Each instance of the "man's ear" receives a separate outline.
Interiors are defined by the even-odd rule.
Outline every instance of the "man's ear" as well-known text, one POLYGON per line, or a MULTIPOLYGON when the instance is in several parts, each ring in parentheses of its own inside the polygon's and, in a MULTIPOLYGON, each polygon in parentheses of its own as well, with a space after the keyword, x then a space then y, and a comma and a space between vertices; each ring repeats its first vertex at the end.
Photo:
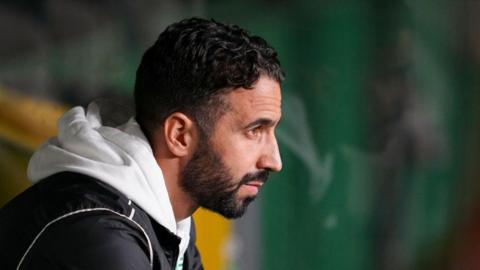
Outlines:
POLYGON ((163 130, 165 138, 166 145, 168 150, 175 156, 180 157, 188 156, 194 151, 197 138, 197 132, 196 127, 192 119, 186 115, 179 112, 175 112, 167 117, 164 122, 164 126, 163 130))

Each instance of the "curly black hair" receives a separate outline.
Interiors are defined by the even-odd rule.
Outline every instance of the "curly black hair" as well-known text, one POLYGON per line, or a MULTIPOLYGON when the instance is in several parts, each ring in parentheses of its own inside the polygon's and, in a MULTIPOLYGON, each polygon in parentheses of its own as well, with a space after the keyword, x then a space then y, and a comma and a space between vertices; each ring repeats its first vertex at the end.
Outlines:
POLYGON ((285 78, 275 51, 262 37, 248 35, 247 31, 235 25, 228 25, 212 20, 197 18, 190 18, 170 25, 160 35, 156 43, 146 51, 137 70, 134 95, 136 110, 136 119, 148 137, 156 128, 163 125, 164 120, 173 112, 182 112, 193 118, 200 129, 207 133, 222 111, 226 110, 226 105, 220 95, 241 87, 250 89, 262 74, 280 83, 285 78))

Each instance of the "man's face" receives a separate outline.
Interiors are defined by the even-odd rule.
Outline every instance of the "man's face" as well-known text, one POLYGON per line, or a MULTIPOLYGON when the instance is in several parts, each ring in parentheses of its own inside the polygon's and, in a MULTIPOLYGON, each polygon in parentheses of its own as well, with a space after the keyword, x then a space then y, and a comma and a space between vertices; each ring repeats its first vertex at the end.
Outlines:
POLYGON ((183 172, 182 186, 196 201, 201 206, 216 212, 228 218, 236 218, 242 216, 250 202, 254 200, 260 188, 267 180, 269 172, 281 170, 282 165, 278 147, 274 132, 276 126, 281 117, 281 96, 279 83, 262 75, 252 89, 237 89, 226 94, 224 99, 228 104, 229 108, 214 125, 214 129, 209 138, 201 137, 197 150, 186 166, 183 172))

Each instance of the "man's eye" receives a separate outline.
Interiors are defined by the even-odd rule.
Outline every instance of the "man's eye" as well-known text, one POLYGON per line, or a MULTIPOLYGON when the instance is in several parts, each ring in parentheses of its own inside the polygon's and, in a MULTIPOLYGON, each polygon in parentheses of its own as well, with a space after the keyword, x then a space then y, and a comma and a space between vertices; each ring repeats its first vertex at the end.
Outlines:
POLYGON ((249 130, 248 130, 247 134, 249 135, 247 136, 254 137, 258 137, 261 133, 261 128, 260 126, 258 127, 253 128, 249 130))

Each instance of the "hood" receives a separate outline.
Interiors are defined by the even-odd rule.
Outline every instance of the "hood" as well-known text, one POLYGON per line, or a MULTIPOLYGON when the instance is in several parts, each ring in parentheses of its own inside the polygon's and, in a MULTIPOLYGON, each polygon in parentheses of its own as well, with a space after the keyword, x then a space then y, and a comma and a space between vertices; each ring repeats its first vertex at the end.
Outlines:
POLYGON ((188 244, 191 220, 188 218, 176 224, 173 211, 165 184, 162 172, 153 155, 153 151, 135 119, 131 118, 127 123, 115 128, 102 125, 102 120, 100 114, 100 108, 97 104, 91 103, 86 111, 81 107, 76 107, 68 111, 59 119, 58 126, 59 131, 58 136, 50 139, 36 151, 29 162, 27 174, 29 179, 34 183, 58 172, 69 171, 84 174, 95 178, 117 189, 149 214, 152 218, 182 239, 180 250, 184 250, 188 244))

